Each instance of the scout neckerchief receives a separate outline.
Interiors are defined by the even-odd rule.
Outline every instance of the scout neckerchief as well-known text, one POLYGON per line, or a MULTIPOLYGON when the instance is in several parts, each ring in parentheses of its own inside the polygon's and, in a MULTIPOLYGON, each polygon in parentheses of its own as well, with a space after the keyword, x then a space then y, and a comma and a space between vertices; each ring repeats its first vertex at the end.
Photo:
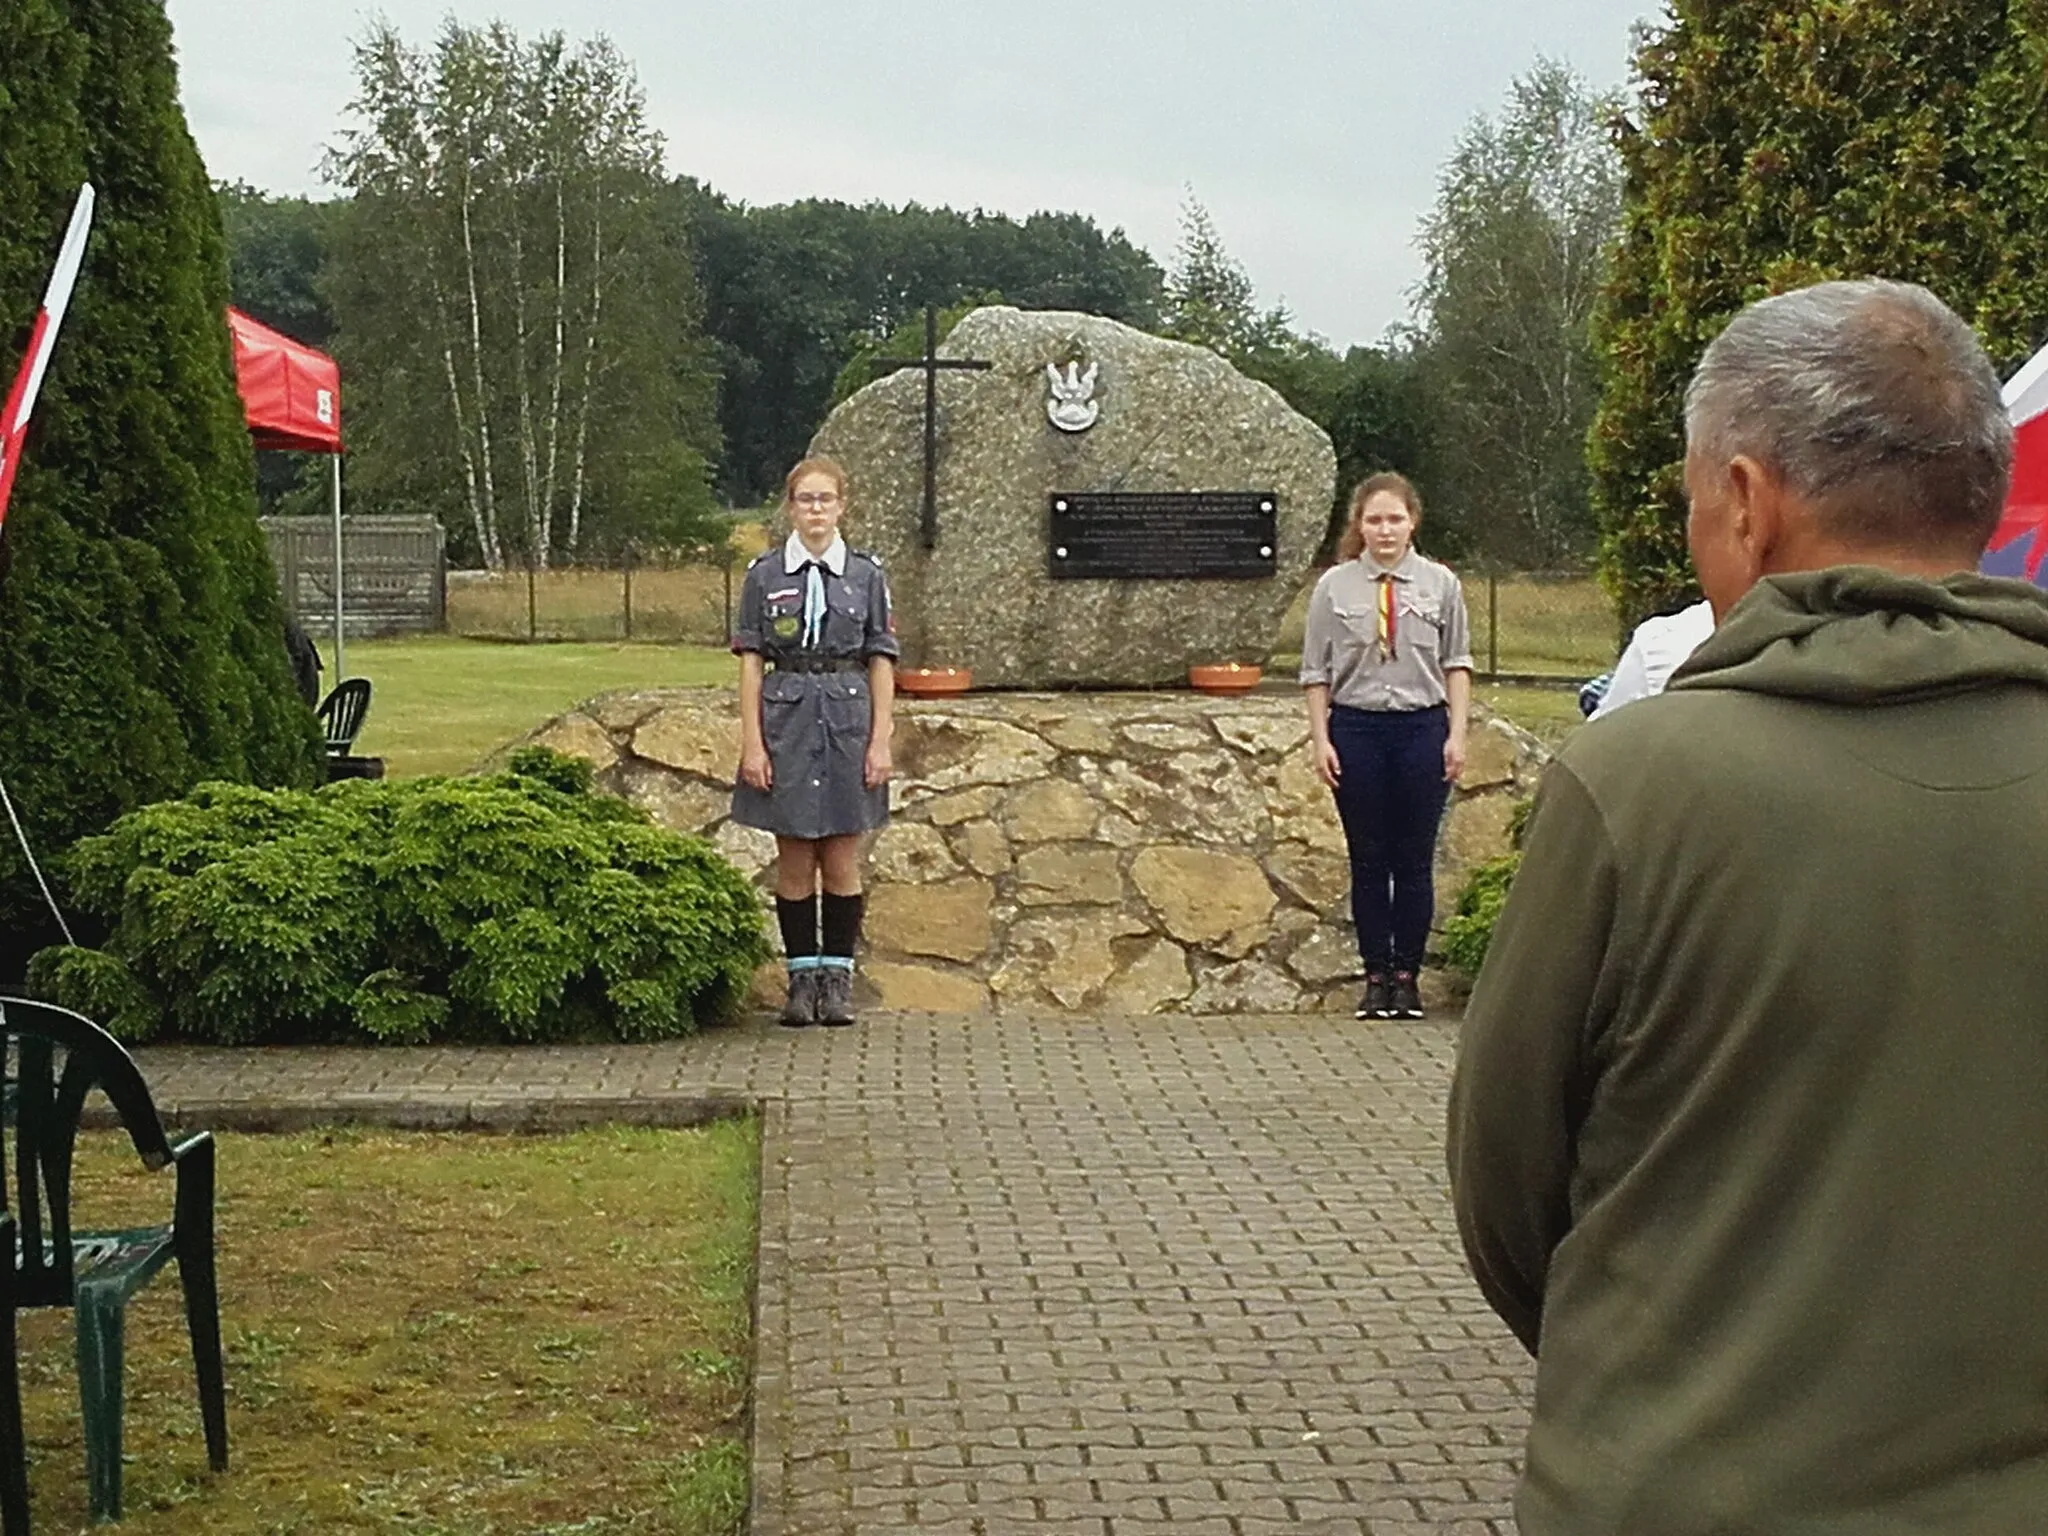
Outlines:
POLYGON ((1362 557, 1368 561, 1368 573, 1376 588, 1375 603, 1376 637, 1384 660, 1393 661, 1397 655, 1398 600, 1396 583, 1400 566, 1408 560, 1411 550, 1391 567, 1381 567, 1369 556, 1362 557))
POLYGON ((843 578, 848 550, 842 535, 835 533, 832 542, 822 554, 814 557, 794 531, 785 543, 783 555, 786 575, 795 575, 800 569, 805 571, 802 648, 815 649, 822 643, 826 605, 823 575, 826 569, 843 578))

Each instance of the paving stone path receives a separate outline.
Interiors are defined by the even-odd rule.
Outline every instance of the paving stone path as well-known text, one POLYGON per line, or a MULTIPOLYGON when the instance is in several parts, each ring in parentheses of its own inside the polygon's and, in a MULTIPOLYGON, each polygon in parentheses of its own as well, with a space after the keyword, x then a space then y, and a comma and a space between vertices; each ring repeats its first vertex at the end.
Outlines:
POLYGON ((1530 1379, 1525 1356, 1488 1313, 1462 1268, 1441 1170, 1441 1121, 1454 1032, 1445 1024, 1366 1026, 1325 1018, 1044 1021, 895 1016, 849 1031, 726 1030, 680 1045, 621 1048, 275 1052, 145 1051, 145 1069, 164 1104, 396 1109, 457 1121, 507 1106, 727 1095, 766 1101, 753 1536, 869 1536, 914 1531, 1256 1536, 1277 1531, 1452 1536, 1513 1532, 1509 1504, 1530 1379))

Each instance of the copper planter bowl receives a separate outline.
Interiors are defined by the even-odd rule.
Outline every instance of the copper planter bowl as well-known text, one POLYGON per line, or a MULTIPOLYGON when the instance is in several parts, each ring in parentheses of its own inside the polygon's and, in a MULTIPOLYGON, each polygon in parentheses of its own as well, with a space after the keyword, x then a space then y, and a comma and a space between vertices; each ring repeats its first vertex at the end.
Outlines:
POLYGON ((947 667, 935 668, 898 668, 895 682, 896 692, 918 698, 949 697, 964 694, 972 687, 972 669, 947 667))
POLYGON ((1224 696, 1234 696, 1249 692, 1259 684, 1263 670, 1257 665, 1226 663, 1189 665, 1188 680, 1191 687, 1200 692, 1224 696))

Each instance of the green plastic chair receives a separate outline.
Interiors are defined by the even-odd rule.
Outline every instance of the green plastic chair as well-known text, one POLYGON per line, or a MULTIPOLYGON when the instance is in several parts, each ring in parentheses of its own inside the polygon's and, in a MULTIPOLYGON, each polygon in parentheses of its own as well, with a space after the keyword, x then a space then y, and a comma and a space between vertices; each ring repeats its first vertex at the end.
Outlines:
POLYGON ((124 1309, 130 1298, 170 1261, 178 1265, 198 1382, 198 1393, 209 1464, 217 1472, 228 1466, 228 1442, 214 1244, 215 1148, 209 1133, 170 1143, 139 1070, 123 1047, 89 1019, 51 1004, 0 996, 0 1044, 7 1051, 7 1110, 14 1129, 14 1306, 74 1308, 90 1510, 96 1521, 121 1518, 124 1309), (96 1087, 105 1094, 146 1167, 176 1170, 173 1218, 170 1224, 117 1231, 73 1231, 69 1177, 85 1097, 96 1087))

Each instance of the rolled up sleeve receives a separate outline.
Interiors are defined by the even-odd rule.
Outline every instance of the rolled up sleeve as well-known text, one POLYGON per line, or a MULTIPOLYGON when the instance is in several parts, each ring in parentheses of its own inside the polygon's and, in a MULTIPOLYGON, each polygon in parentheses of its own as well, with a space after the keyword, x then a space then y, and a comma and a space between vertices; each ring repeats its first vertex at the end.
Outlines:
POLYGON ((1336 631, 1334 602, 1327 579, 1319 582, 1312 595, 1308 610, 1303 643, 1299 680, 1302 686, 1329 686, 1331 679, 1331 653, 1336 631))
POLYGON ((762 566, 758 562, 749 568, 743 581, 734 628, 730 642, 731 650, 736 654, 762 651, 764 647, 765 597, 764 583, 758 576, 762 566))
POLYGON ((1470 672, 1473 668, 1469 619, 1462 583, 1453 576, 1444 604, 1444 622, 1441 642, 1440 665, 1443 670, 1463 669, 1470 672))
POLYGON ((900 646, 895 630, 892 600, 885 572, 878 565, 873 572, 863 644, 863 656, 867 658, 884 657, 894 661, 900 657, 900 646))

